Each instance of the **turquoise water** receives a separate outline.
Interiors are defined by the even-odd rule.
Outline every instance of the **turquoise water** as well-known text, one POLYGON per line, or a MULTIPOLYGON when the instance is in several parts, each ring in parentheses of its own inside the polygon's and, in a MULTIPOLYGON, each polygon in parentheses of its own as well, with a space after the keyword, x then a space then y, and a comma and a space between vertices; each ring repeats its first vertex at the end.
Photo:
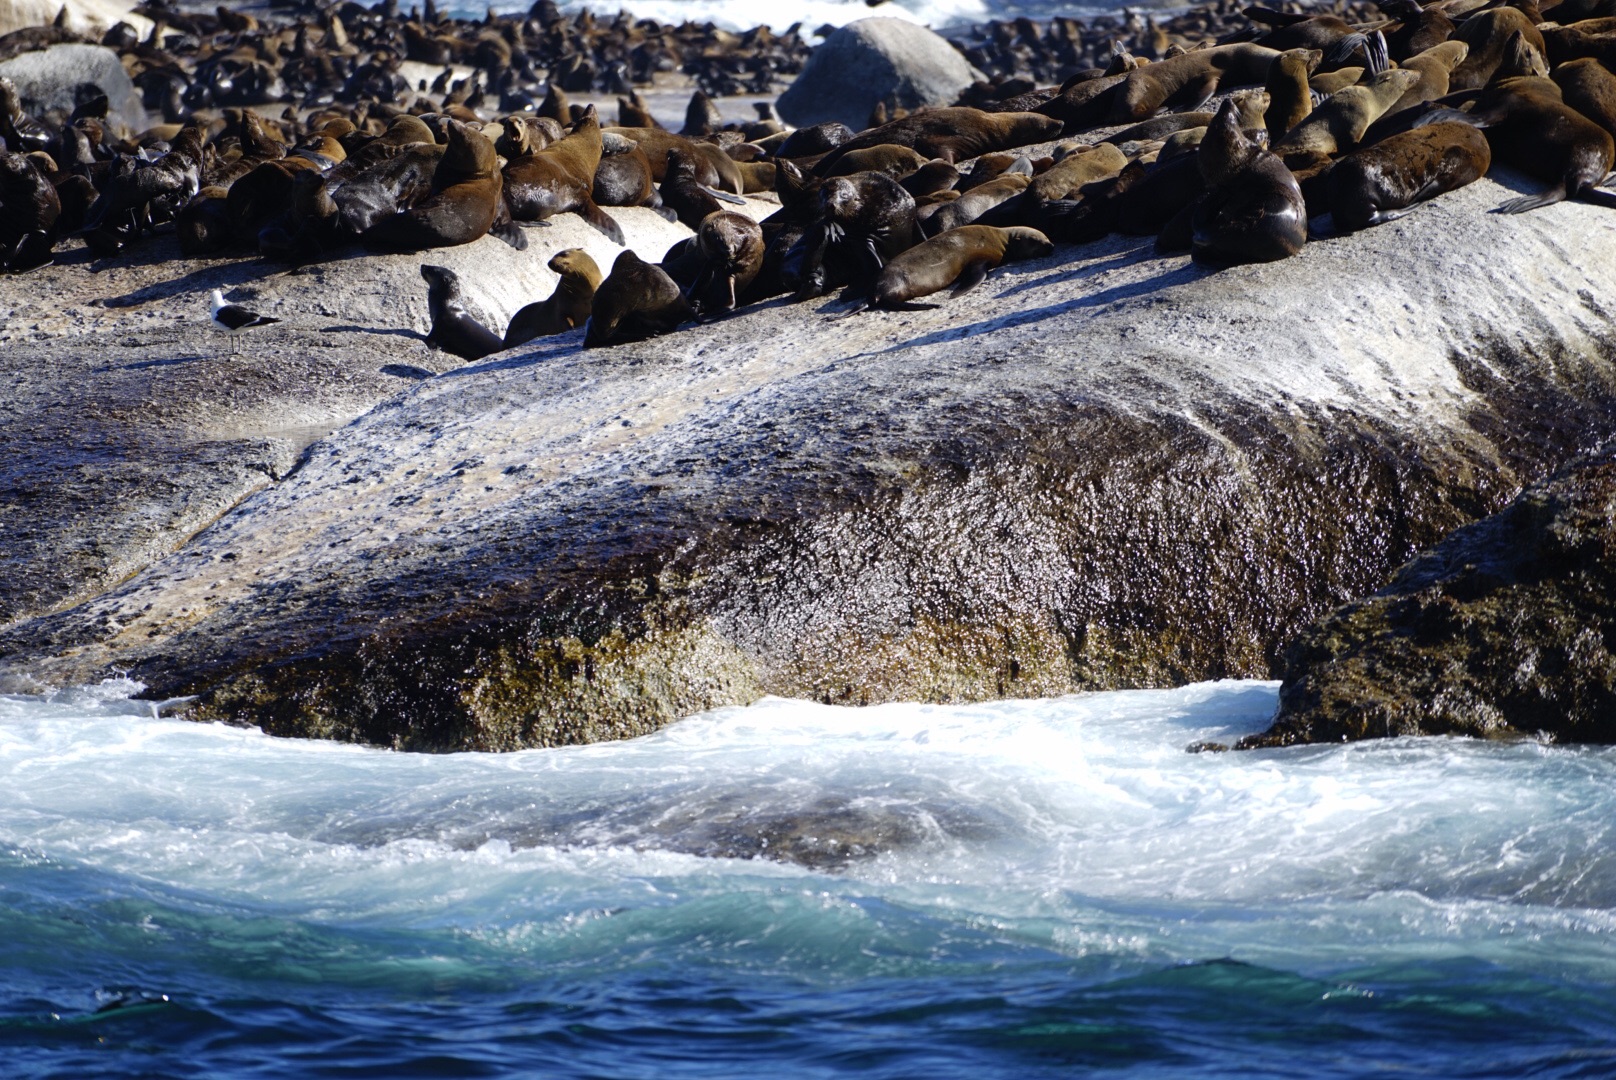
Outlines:
POLYGON ((781 1076, 1606 1077, 1616 1075, 1616 751, 1440 739, 1217 755, 1185 755, 1185 744, 1260 730, 1275 702, 1272 684, 1224 684, 961 707, 898 705, 858 710, 779 700, 703 715, 632 743, 504 755, 413 756, 156 719, 118 684, 48 700, 0 697, 0 1074, 9 1077, 734 1077, 781 1076))

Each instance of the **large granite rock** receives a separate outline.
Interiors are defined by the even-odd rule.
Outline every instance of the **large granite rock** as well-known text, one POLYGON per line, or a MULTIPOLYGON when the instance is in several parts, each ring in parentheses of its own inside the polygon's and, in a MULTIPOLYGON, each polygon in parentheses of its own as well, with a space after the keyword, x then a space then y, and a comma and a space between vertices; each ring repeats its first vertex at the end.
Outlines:
POLYGON ((1278 717, 1269 731, 1244 741, 1245 748, 1408 735, 1457 734, 1485 737, 1543 734, 1567 742, 1616 743, 1616 450, 1607 449, 1526 490, 1502 512, 1459 531, 1403 568, 1384 590, 1338 609, 1304 632, 1287 654, 1278 717))
POLYGON ((1012 268, 973 293, 928 310, 828 319, 825 304, 771 303, 640 345, 584 351, 576 333, 419 382, 310 448, 301 467, 247 499, 183 548, 87 603, 0 632, 0 666, 9 687, 76 682, 127 669, 159 696, 194 695, 189 715, 257 722, 271 731, 424 748, 503 748, 638 734, 696 710, 773 693, 852 703, 908 698, 951 701, 1273 674, 1285 642, 1332 607, 1380 587, 1395 568, 1457 527, 1487 515, 1609 431, 1616 412, 1615 214, 1571 203, 1513 217, 1487 213, 1511 192, 1489 179, 1381 228, 1313 245, 1289 261, 1211 273, 1123 237, 1012 268))
POLYGON ((63 115, 71 113, 77 102, 76 96, 85 87, 93 87, 108 95, 109 116, 115 127, 128 132, 141 132, 148 124, 140 93, 134 86, 115 51, 102 46, 85 44, 59 44, 46 49, 26 53, 0 63, 0 77, 8 77, 16 84, 24 112, 35 117, 55 111, 63 115))
MULTIPOLYGON (((94 261, 82 246, 65 251, 53 266, 0 284, 0 626, 90 597, 174 550, 243 498, 291 472, 308 445, 416 381, 461 365, 457 358, 429 350, 422 339, 430 321, 419 265, 430 260, 460 274, 472 308, 499 333, 519 306, 553 292, 557 277, 545 263, 561 247, 583 246, 606 267, 621 249, 573 214, 526 232, 531 245, 519 253, 495 238, 419 255, 374 255, 352 250, 296 269, 255 259, 186 260, 171 237, 155 239, 124 257, 94 261), (282 322, 226 345, 209 321, 208 294, 213 288, 282 322)), ((636 252, 652 260, 690 232, 645 209, 614 210, 636 252)))
POLYGON ((897 18, 879 17, 854 21, 833 32, 813 51, 806 66, 779 99, 776 107, 783 120, 800 127, 831 121, 842 122, 857 131, 863 128, 878 102, 913 109, 922 106, 950 105, 979 75, 952 44, 925 27, 897 18))

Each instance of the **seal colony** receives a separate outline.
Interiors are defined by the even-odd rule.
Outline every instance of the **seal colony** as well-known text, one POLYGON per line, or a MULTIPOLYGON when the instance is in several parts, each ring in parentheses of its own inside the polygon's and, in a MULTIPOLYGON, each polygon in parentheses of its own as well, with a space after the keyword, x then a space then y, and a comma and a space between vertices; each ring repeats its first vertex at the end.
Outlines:
MULTIPOLYGON (((0 259, 11 274, 43 266, 69 237, 112 259, 154 231, 173 229, 187 255, 250 254, 292 265, 330 257, 352 246, 407 253, 469 243, 491 234, 524 251, 531 228, 573 212, 618 245, 624 240, 611 206, 650 206, 694 232, 653 264, 625 250, 603 278, 588 257, 549 263, 564 282, 505 327, 483 327, 461 302, 453 273, 426 264, 435 344, 467 360, 587 323, 586 348, 646 338, 776 296, 803 302, 839 291, 851 310, 904 306, 949 287, 965 291, 998 266, 1117 233, 1157 235, 1157 247, 1214 267, 1295 257, 1311 238, 1376 226, 1481 176, 1498 161, 1541 183, 1497 209, 1516 214, 1568 198, 1616 208, 1606 182, 1616 158, 1616 33, 1603 0, 1481 8, 1471 0, 1298 11, 1217 6, 1172 19, 993 23, 959 46, 987 75, 951 105, 908 112, 881 106, 861 133, 835 123, 790 131, 765 106, 753 123, 723 125, 711 93, 767 89, 800 67, 807 48, 800 26, 780 35, 563 14, 547 0, 522 15, 456 22, 427 7, 403 15, 392 1, 371 10, 349 2, 284 20, 143 6, 157 26, 144 40, 122 23, 105 34, 163 123, 142 132, 112 131, 105 95, 86 95, 69 115, 26 116, 15 89, 0 80, 0 259), (658 126, 635 87, 676 68, 698 83, 680 133, 658 126), (619 94, 616 126, 567 94, 602 89, 619 94), (780 206, 759 222, 728 208, 767 191, 780 206), (442 75, 413 87, 398 73, 404 60, 443 65, 442 75)), ((64 37, 59 26, 0 38, 0 54, 64 37)))

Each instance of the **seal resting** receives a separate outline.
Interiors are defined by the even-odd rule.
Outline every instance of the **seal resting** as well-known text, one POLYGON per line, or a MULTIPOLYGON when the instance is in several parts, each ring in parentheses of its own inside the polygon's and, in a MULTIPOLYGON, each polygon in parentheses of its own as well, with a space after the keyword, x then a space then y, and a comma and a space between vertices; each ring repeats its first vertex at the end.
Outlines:
POLYGON ((981 225, 966 225, 941 233, 895 257, 882 270, 876 280, 872 302, 877 307, 894 307, 954 286, 953 295, 959 296, 981 284, 990 271, 1007 262, 1044 257, 1052 253, 1054 244, 1039 230, 1025 227, 999 228, 981 225))
POLYGON ((1472 183, 1486 172, 1491 163, 1491 151, 1485 135, 1471 124, 1446 120, 1392 136, 1376 144, 1345 156, 1331 170, 1326 181, 1333 220, 1338 231, 1349 232, 1390 221, 1409 213, 1419 203, 1472 183))
POLYGON ((587 348, 638 341, 666 333, 692 317, 690 306, 677 284, 661 267, 643 262, 631 249, 618 254, 610 274, 601 284, 594 296, 584 342, 587 348))
POLYGON ((506 198, 512 216, 519 221, 541 221, 563 212, 576 212, 592 226, 618 244, 624 244, 624 235, 619 224, 599 207, 593 196, 595 176, 603 154, 603 137, 595 110, 593 105, 587 107, 571 133, 544 148, 509 161, 505 167, 506 198))
POLYGON ((1306 207, 1297 180, 1278 157, 1266 151, 1240 128, 1238 106, 1229 99, 1223 103, 1200 146, 1197 160, 1208 190, 1195 205, 1190 218, 1194 259, 1216 265, 1273 261, 1297 254, 1307 239, 1306 207))
POLYGON ((467 311, 462 298, 458 276, 449 268, 424 263, 419 270, 428 287, 428 301, 432 324, 426 339, 429 343, 466 361, 475 361, 505 348, 501 338, 486 328, 467 311))
POLYGON ((940 159, 953 164, 986 154, 1054 139, 1060 135, 1065 125, 1051 117, 1032 112, 988 113, 968 106, 929 109, 868 130, 830 150, 814 167, 814 173, 823 177, 831 175, 842 157, 853 151, 888 145, 911 148, 929 159, 940 159))
POLYGON ((412 251, 470 243, 489 233, 499 215, 503 186, 494 145, 487 138, 457 120, 446 120, 448 141, 434 172, 429 194, 412 208, 369 227, 361 237, 366 246, 387 250, 412 251))
POLYGON ((503 342, 504 348, 511 348, 539 337, 560 334, 584 325, 589 319, 594 296, 603 279, 600 269, 593 259, 581 248, 569 248, 556 253, 546 265, 561 277, 551 297, 525 306, 514 315, 507 328, 503 342))

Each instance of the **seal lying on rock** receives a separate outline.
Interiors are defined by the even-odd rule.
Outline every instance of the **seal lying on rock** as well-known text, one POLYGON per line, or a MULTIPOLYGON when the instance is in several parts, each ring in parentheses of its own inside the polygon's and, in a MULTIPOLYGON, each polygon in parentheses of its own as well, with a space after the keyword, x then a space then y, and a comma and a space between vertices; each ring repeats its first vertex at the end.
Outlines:
POLYGON ((1343 157, 1329 172, 1327 183, 1331 210, 1336 229, 1348 232, 1394 220, 1410 212, 1417 204, 1466 185, 1483 176, 1491 164, 1491 152, 1486 136, 1471 124, 1449 121, 1430 124, 1392 137, 1343 157))
POLYGON ((432 324, 426 340, 431 344, 464 360, 475 361, 500 350, 505 347, 500 338, 470 315, 463 302, 459 278, 451 269, 435 265, 421 265, 420 273, 428 285, 428 300, 432 324))
POLYGON ((1054 139, 1060 135, 1064 125, 1053 118, 1036 113, 987 113, 973 108, 952 107, 927 110, 866 131, 832 149, 813 167, 816 175, 829 177, 843 156, 852 151, 886 145, 911 148, 928 158, 938 158, 952 163, 965 161, 985 154, 1054 139))
POLYGON ((548 267, 560 275, 555 291, 547 299, 527 305, 518 311, 507 327, 503 343, 504 348, 511 348, 539 337, 560 334, 584 325, 589 319, 594 296, 602 280, 602 274, 593 259, 582 248, 569 248, 559 252, 548 261, 548 267))
POLYGON ((968 225, 946 231, 896 256, 883 268, 876 280, 872 304, 882 307, 895 307, 953 286, 956 297, 981 284, 990 271, 1007 262, 1044 257, 1052 253, 1053 245, 1047 236, 1037 230, 1024 227, 1001 228, 979 225, 968 225))
POLYGON ((570 134, 541 150, 512 160, 505 166, 504 175, 508 191, 507 200, 514 218, 519 221, 543 221, 558 213, 575 212, 617 244, 625 243, 621 226, 598 206, 593 197, 595 175, 601 161, 603 150, 602 132, 593 106, 589 106, 570 134))

